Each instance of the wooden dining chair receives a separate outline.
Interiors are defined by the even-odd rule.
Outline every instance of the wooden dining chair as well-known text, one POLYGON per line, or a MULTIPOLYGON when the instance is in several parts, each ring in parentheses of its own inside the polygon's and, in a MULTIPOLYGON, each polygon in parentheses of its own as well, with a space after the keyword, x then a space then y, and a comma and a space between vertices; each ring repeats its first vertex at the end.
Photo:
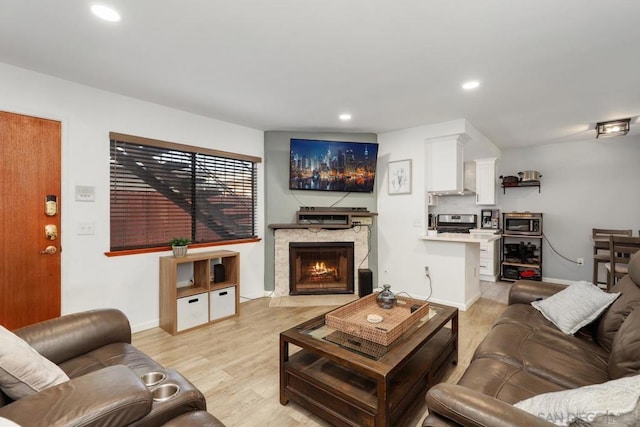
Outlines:
POLYGON ((628 274, 628 263, 631 256, 640 250, 640 237, 629 237, 625 236, 611 235, 610 238, 610 262, 604 263, 607 270, 607 291, 609 291, 614 285, 617 279, 627 274, 628 274))
POLYGON ((604 284, 609 282, 600 282, 598 277, 599 267, 600 264, 604 264, 610 261, 610 255, 609 238, 611 235, 628 236, 632 236, 632 230, 630 229, 625 230, 619 229, 604 229, 592 228, 593 250, 593 284, 597 286, 600 284, 604 284))

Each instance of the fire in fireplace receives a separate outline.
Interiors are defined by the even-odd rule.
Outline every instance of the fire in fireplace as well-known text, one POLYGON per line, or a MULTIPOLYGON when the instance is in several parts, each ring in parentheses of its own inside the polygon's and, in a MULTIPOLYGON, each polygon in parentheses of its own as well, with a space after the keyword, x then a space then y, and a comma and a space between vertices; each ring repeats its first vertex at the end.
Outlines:
POLYGON ((335 294, 354 293, 354 242, 290 242, 289 246, 290 266, 290 295, 311 294, 335 294))

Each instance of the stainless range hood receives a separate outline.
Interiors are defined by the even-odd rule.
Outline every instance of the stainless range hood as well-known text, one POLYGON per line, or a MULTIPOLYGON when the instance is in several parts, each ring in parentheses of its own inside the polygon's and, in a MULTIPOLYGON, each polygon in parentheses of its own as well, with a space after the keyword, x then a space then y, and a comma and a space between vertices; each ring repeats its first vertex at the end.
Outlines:
POLYGON ((451 173, 459 174, 463 175, 452 181, 457 183, 456 188, 438 190, 430 191, 431 194, 438 196, 447 196, 470 195, 476 194, 476 164, 473 160, 468 162, 464 162, 462 170, 452 170, 451 173))

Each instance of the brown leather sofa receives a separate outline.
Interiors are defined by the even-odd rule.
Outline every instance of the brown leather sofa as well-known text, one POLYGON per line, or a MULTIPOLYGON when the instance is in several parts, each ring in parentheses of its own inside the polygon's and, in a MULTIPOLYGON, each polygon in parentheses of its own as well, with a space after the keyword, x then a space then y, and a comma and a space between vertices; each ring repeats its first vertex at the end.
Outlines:
POLYGON ((206 402, 202 393, 177 371, 165 368, 131 345, 131 329, 127 318, 122 312, 112 309, 102 309, 67 315, 19 329, 13 332, 26 341, 42 355, 56 364, 69 376, 70 380, 14 401, 0 391, 0 416, 11 420, 22 426, 137 426, 141 427, 162 426, 199 426, 222 427, 222 423, 206 411, 206 402), (143 374, 156 371, 163 372, 166 376, 165 380, 157 385, 174 384, 179 386, 179 391, 172 397, 164 401, 153 400, 153 388, 147 387, 140 378, 143 374))
POLYGON ((522 280, 515 283, 510 291, 509 305, 477 348, 470 364, 457 384, 439 384, 428 391, 426 398, 429 414, 422 426, 553 426, 549 422, 514 407, 515 403, 539 394, 577 388, 582 386, 602 383, 625 376, 636 375, 640 372, 640 309, 640 258, 639 252, 630 261, 629 274, 621 279, 610 291, 622 293, 599 318, 573 335, 565 335, 529 304, 533 301, 549 296, 563 289, 563 285, 522 280))

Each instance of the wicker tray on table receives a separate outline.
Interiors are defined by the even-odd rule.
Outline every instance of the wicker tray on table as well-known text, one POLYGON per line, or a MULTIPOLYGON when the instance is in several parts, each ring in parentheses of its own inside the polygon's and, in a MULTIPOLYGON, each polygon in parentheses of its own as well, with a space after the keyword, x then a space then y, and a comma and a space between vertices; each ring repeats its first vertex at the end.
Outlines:
POLYGON ((429 314, 429 304, 424 301, 396 295, 397 303, 392 309, 384 309, 378 306, 376 301, 377 293, 374 293, 325 314, 325 325, 341 332, 386 346, 391 344, 421 319, 429 314), (370 323, 366 317, 371 314, 376 314, 382 317, 382 323, 370 323), (410 312, 413 305, 420 306, 412 313, 410 312))

